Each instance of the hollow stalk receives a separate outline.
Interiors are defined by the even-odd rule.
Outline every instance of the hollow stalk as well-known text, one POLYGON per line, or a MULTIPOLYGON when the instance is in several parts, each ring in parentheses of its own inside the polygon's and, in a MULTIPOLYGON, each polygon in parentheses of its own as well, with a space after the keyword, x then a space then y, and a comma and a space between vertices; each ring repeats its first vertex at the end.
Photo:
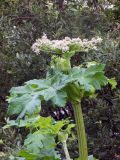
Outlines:
POLYGON ((81 103, 80 103, 76 101, 72 103, 73 105, 74 114, 75 118, 77 132, 78 142, 79 152, 79 156, 78 160, 88 160, 88 154, 87 145, 87 141, 86 136, 84 123, 82 111, 81 107, 81 103))

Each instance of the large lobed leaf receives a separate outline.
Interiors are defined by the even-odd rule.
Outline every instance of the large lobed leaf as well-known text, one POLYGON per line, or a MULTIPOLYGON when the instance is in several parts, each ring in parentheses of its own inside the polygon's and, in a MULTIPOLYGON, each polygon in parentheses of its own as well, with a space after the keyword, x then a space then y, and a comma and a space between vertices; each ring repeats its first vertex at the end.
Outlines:
POLYGON ((8 110, 8 114, 12 115, 13 114, 20 114, 19 117, 22 117, 27 113, 31 114, 32 113, 39 109, 40 112, 41 101, 43 100, 47 101, 51 100, 54 104, 60 106, 60 107, 65 106, 67 96, 66 92, 62 90, 65 84, 64 85, 61 81, 60 83, 61 78, 57 76, 58 77, 54 76, 51 78, 50 78, 42 80, 33 80, 26 82, 24 86, 18 87, 13 87, 10 91, 10 96, 8 99, 9 105, 8 110))
POLYGON ((76 81, 82 86, 83 86, 85 91, 92 92, 90 91, 100 90, 102 86, 106 85, 108 81, 105 75, 104 74, 104 70, 103 72, 104 66, 103 64, 95 64, 97 65, 93 65, 87 68, 83 68, 77 67, 72 68, 70 73, 69 76, 71 80, 76 81))
POLYGON ((90 93, 94 93, 96 89, 97 90, 101 89, 101 87, 107 84, 108 80, 104 74, 104 65, 102 64, 95 64, 90 66, 86 68, 76 67, 74 67, 70 70, 68 74, 63 73, 58 71, 54 71, 51 75, 50 72, 46 78, 47 79, 37 80, 31 80, 25 83, 25 85, 20 87, 13 87, 10 91, 10 96, 8 99, 9 104, 8 111, 9 115, 16 114, 20 114, 19 117, 23 117, 26 113, 32 114, 38 110, 40 111, 41 101, 47 101, 51 100, 55 105, 62 107, 64 107, 66 103, 68 94, 68 90, 66 90, 66 86, 69 86, 75 84, 73 83, 77 83, 77 86, 86 92, 90 93))
MULTIPOLYGON (((59 155, 57 155, 57 153, 54 148, 55 148, 56 143, 55 142, 53 135, 43 133, 45 134, 43 134, 40 132, 42 131, 37 131, 33 133, 30 133, 27 137, 27 139, 25 139, 24 144, 25 147, 27 152, 32 154, 33 155, 38 155, 39 159, 41 159, 47 157, 52 160, 53 159, 52 158, 54 159, 59 159, 59 155), (50 157, 51 157, 52 157, 51 159, 50 157)), ((25 156, 23 155, 19 154, 22 156, 25 156)))

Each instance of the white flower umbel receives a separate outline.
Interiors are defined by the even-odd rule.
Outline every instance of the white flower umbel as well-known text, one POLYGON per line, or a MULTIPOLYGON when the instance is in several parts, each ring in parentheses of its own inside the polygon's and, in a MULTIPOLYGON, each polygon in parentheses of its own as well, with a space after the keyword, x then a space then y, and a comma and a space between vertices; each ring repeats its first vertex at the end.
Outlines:
POLYGON ((90 41, 87 39, 83 39, 83 41, 79 38, 75 38, 65 37, 64 39, 60 40, 51 40, 47 38, 46 34, 45 34, 40 38, 42 39, 37 39, 35 43, 32 46, 32 50, 37 54, 41 53, 40 52, 40 51, 51 52, 52 52, 52 51, 57 53, 59 51, 60 54, 70 52, 74 50, 75 51, 83 51, 87 49, 85 48, 91 48, 96 49, 97 47, 96 48, 97 43, 99 43, 103 40, 99 37, 95 37, 90 40, 90 41))

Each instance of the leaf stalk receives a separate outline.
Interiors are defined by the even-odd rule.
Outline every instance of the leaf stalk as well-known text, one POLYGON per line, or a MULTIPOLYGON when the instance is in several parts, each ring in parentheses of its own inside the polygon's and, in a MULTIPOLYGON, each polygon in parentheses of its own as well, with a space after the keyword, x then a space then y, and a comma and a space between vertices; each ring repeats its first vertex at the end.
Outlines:
POLYGON ((66 158, 66 160, 71 160, 68 150, 67 145, 65 140, 63 143, 62 141, 64 151, 66 158))

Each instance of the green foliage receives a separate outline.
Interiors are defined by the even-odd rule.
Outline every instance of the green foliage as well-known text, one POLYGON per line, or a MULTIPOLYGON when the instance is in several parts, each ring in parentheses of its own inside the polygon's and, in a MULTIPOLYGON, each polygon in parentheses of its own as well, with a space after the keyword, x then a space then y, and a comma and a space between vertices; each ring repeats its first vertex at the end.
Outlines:
POLYGON ((20 127, 28 127, 28 128, 32 126, 34 126, 35 123, 39 121, 40 117, 41 116, 38 116, 34 117, 29 117, 31 118, 25 117, 25 119, 21 119, 17 120, 19 119, 15 120, 11 120, 7 119, 6 121, 7 123, 8 124, 3 127, 4 129, 9 128, 13 126, 20 127))
POLYGON ((116 78, 112 78, 108 80, 109 84, 111 84, 113 90, 114 89, 115 89, 117 85, 117 83, 115 79, 116 78))
MULTIPOLYGON (((30 129, 30 134, 27 135, 27 137, 24 142, 24 146, 22 150, 19 151, 18 155, 21 156, 21 157, 16 157, 16 159, 21 159, 22 156, 23 157, 27 160, 31 159, 35 160, 40 159, 51 159, 49 160, 55 159, 55 160, 59 159, 60 156, 59 156, 58 152, 55 151, 56 144, 55 139, 56 136, 58 136, 58 142, 62 142, 67 140, 66 137, 67 139, 70 133, 71 135, 71 128, 72 128, 76 125, 72 124, 71 123, 70 125, 68 120, 56 121, 58 122, 54 121, 51 117, 40 117, 42 116, 32 117, 30 115, 30 119, 29 117, 25 117, 24 119, 10 120, 8 118, 7 123, 7 124, 8 125, 4 126, 4 129, 14 126, 17 127, 25 127, 30 129), (62 129, 64 127, 67 129, 62 129), (60 138, 61 136, 62 138, 62 139, 60 138), (67 138, 66 136, 67 134, 67 138)), ((13 159, 15 159, 14 157, 13 159)))
POLYGON ((51 100, 53 104, 58 105, 56 106, 64 107, 67 101, 67 95, 70 99, 75 96, 79 100, 81 96, 81 90, 83 93, 82 97, 83 96, 84 96, 88 93, 94 93, 96 89, 97 90, 101 89, 101 85, 102 87, 108 83, 107 79, 104 75, 104 65, 100 64, 96 64, 88 67, 87 68, 77 67, 72 68, 67 75, 59 71, 54 71, 54 75, 50 75, 45 78, 47 79, 37 80, 31 80, 25 83, 25 85, 21 87, 13 87, 10 91, 11 96, 8 99, 9 104, 8 111, 9 115, 16 114, 20 114, 19 117, 23 117, 26 113, 28 114, 32 114, 37 111, 39 112, 40 111, 40 107, 42 100, 47 101, 51 100), (74 89, 73 84, 73 83, 77 84, 78 87, 74 89), (69 90, 69 87, 72 86, 73 91, 72 93, 70 88, 69 90), (77 96, 74 92, 78 92, 77 96))
POLYGON ((50 117, 40 117, 40 120, 35 123, 34 122, 34 127, 38 128, 45 133, 48 133, 46 134, 51 133, 53 135, 57 135, 63 126, 68 123, 67 120, 64 120, 56 122, 50 117))
POLYGON ((41 130, 40 132, 38 131, 34 132, 33 134, 29 134, 25 140, 24 143, 24 145, 26 149, 29 153, 33 153, 37 155, 35 156, 40 155, 38 156, 42 158, 49 157, 56 157, 57 159, 57 155, 54 149, 56 145, 55 142, 54 137, 52 135, 46 134, 41 134, 41 130))
MULTIPOLYGON (((31 115, 29 119, 29 117, 25 117, 25 119, 20 119, 15 121, 11 120, 9 120, 7 121, 7 125, 3 129, 14 126, 19 127, 25 127, 29 128, 30 132, 27 136, 28 137, 24 140, 24 144, 23 149, 18 152, 18 155, 25 158, 25 160, 35 160, 39 159, 42 160, 42 159, 47 160, 45 159, 52 160, 56 160, 60 159, 60 157, 58 153, 55 149, 56 145, 55 138, 58 134, 63 126, 69 122, 64 120, 62 121, 55 122, 51 117, 45 117, 35 116, 31 117, 31 115)), ((20 158, 15 158, 18 159, 20 158)))
POLYGON ((27 150, 29 150, 31 152, 38 154, 40 149, 44 147, 43 146, 42 140, 45 140, 46 139, 45 136, 44 136, 37 131, 38 132, 32 133, 34 134, 29 134, 27 137, 27 138, 24 143, 25 147, 26 145, 27 150))
POLYGON ((33 96, 35 97, 28 95, 30 94, 27 94, 20 97, 16 97, 14 100, 10 100, 11 105, 8 111, 10 115, 11 113, 13 114, 17 114, 21 112, 20 117, 23 117, 26 112, 31 113, 35 112, 37 107, 37 110, 40 105, 40 100, 36 98, 38 97, 33 96), (13 108, 13 112, 11 111, 11 107, 13 108), (15 107, 18 106, 18 108, 15 107), (25 105, 25 109, 24 107, 25 105))

